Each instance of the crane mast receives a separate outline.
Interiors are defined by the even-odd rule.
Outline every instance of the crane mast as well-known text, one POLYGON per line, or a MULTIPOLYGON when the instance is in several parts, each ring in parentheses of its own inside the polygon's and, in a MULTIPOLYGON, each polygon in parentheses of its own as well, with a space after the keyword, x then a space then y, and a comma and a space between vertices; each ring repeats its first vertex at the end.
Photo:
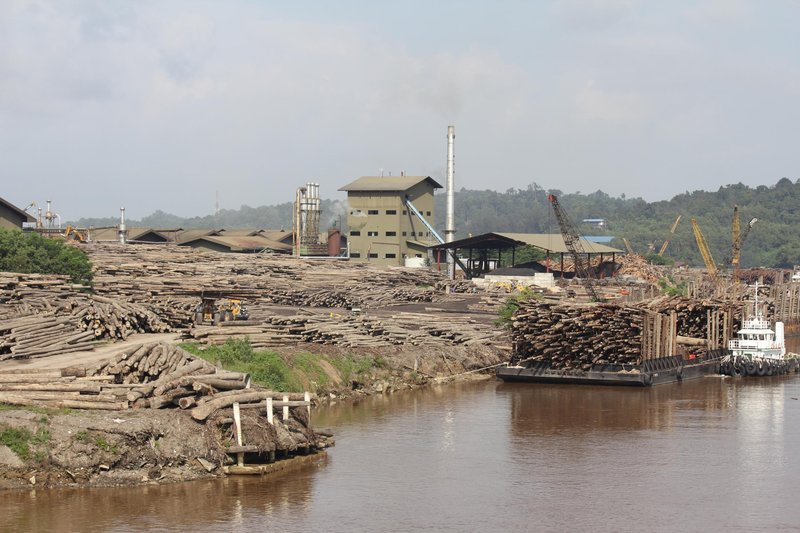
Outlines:
POLYGON ((586 253, 581 243, 576 229, 566 213, 560 205, 555 195, 549 194, 548 199, 552 205, 565 245, 572 256, 575 267, 576 275, 583 279, 587 291, 595 301, 599 301, 599 297, 589 276, 588 261, 585 257, 586 253))
POLYGON ((663 256, 667 248, 671 238, 673 234, 674 235, 679 223, 681 219, 681 215, 679 215, 672 226, 670 233, 666 240, 665 240, 658 253, 659 257, 663 256))
POLYGON ((717 268, 710 251, 704 236, 700 229, 698 224, 695 218, 691 218, 691 222, 695 238, 702 257, 708 272, 714 278, 717 274, 717 268))

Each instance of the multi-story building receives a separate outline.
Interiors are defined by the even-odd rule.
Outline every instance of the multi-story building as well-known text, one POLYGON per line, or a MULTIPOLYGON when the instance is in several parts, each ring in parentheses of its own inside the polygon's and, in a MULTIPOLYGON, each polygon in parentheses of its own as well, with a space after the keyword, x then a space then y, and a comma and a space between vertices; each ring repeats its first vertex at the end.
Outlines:
POLYGON ((13 229, 21 229, 26 222, 35 222, 35 218, 31 215, 0 197, 0 228, 13 229))
POLYGON ((434 190, 443 187, 429 176, 364 176, 339 189, 347 192, 349 205, 348 218, 350 258, 355 261, 363 261, 381 265, 404 265, 406 258, 427 259, 427 247, 438 243, 430 231, 406 205, 407 198, 430 224, 434 225, 434 190))

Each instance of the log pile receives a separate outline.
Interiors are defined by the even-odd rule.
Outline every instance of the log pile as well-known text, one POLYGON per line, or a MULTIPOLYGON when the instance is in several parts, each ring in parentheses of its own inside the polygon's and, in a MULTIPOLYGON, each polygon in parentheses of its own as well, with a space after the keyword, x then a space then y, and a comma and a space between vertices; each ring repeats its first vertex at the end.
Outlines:
POLYGON ((548 362, 554 368, 580 368, 585 370, 594 365, 637 365, 647 359, 675 354, 680 343, 693 346, 692 351, 696 353, 723 345, 740 318, 740 312, 721 302, 695 301, 678 297, 663 297, 631 305, 603 304, 571 305, 543 303, 532 301, 522 302, 512 321, 513 362, 527 360, 548 362))
POLYGON ((302 314, 290 316, 273 316, 260 323, 249 322, 228 322, 218 326, 195 326, 187 333, 194 339, 209 344, 222 344, 229 339, 247 337, 254 348, 262 348, 310 343, 348 347, 374 347, 398 345, 420 346, 492 344, 505 344, 507 334, 488 324, 480 323, 468 315, 431 313, 417 313, 402 312, 383 317, 340 315, 336 313, 302 314))
POLYGON ((172 326, 181 327, 190 324, 197 296, 204 291, 247 291, 253 295, 254 303, 330 308, 381 307, 399 303, 432 301, 437 295, 434 285, 443 278, 440 274, 429 269, 379 268, 364 263, 299 261, 290 257, 266 254, 225 254, 201 251, 185 247, 154 245, 127 246, 108 244, 83 245, 94 266, 94 288, 98 294, 119 300, 134 301, 154 307, 172 326))
POLYGON ((140 305, 80 292, 62 276, 1 273, 0 279, 0 359, 44 357, 92 348, 93 341, 101 339, 124 339, 133 333, 158 333, 170 331, 169 325, 150 309, 140 305))
POLYGON ((0 403, 54 407, 116 410, 120 409, 177 407, 185 409, 204 404, 220 397, 237 398, 238 394, 252 393, 249 376, 243 373, 221 370, 175 346, 164 343, 151 343, 131 347, 118 355, 92 368, 77 367, 52 370, 16 370, 0 372, 0 403))

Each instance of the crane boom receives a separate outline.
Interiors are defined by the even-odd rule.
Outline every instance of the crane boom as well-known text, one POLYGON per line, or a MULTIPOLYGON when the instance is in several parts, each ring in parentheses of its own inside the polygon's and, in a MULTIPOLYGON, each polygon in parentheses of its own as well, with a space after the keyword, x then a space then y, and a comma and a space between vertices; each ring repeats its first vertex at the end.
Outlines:
POLYGON ((674 235, 680 221, 682 215, 678 215, 670 231, 669 235, 662 245, 657 255, 662 257, 665 252, 670 241, 672 235, 674 235))
POLYGON ((717 272, 717 268, 712 256, 710 250, 695 218, 691 218, 691 222, 695 238, 702 257, 708 272, 712 276, 716 276, 717 272))
POLYGON ((569 251, 573 258, 576 275, 583 279, 587 291, 595 301, 599 301, 599 297, 595 289, 589 274, 588 266, 588 260, 584 258, 586 253, 581 242, 576 229, 566 213, 560 205, 555 195, 551 194, 547 197, 551 203, 558 222, 565 245, 569 251))

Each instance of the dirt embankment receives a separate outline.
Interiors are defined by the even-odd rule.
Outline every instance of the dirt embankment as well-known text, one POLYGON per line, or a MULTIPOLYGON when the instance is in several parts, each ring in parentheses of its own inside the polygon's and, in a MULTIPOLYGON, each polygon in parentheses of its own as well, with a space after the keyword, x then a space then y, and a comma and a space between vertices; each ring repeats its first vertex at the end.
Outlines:
MULTIPOLYGON (((18 489, 60 486, 103 486, 177 482, 223 475, 223 466, 234 461, 227 449, 236 442, 229 409, 221 411, 204 423, 193 420, 187 411, 175 409, 132 409, 116 411, 49 409, 38 407, 5 407, 0 410, 0 489, 18 489)), ((316 390, 321 402, 346 401, 372 394, 389 394, 447 380, 469 379, 491 373, 491 367, 484 372, 471 372, 506 361, 506 354, 492 347, 445 346, 421 350, 403 347, 382 347, 378 349, 343 349, 332 346, 313 345, 276 349, 290 363, 296 355, 313 350, 322 356, 319 360, 325 379, 316 372, 302 377, 308 390, 316 390), (350 357, 380 357, 381 365, 346 374, 325 360, 345 354, 350 357)), ((295 456, 301 459, 308 451, 321 450, 334 441, 313 430, 304 408, 292 408, 289 422, 270 425, 255 411, 242 411, 244 443, 260 442, 259 453, 247 456, 250 461, 263 463, 270 452, 277 452, 277 465, 284 458, 295 456)))

